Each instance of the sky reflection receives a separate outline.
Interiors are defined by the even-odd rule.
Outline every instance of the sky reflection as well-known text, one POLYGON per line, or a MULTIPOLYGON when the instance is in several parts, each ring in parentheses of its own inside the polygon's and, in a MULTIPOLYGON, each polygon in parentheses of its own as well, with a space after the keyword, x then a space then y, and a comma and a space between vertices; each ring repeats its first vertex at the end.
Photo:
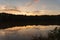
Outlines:
POLYGON ((56 27, 60 27, 60 26, 55 25, 51 26, 53 25, 48 26, 44 26, 40 25, 37 26, 33 25, 32 26, 28 25, 29 26, 24 26, 20 27, 22 26, 16 27, 18 26, 11 28, 5 29, 1 29, 0 32, 0 39, 3 40, 29 40, 33 37, 31 36, 40 36, 38 35, 43 34, 41 35, 47 37, 48 31, 48 30, 52 30, 56 27))

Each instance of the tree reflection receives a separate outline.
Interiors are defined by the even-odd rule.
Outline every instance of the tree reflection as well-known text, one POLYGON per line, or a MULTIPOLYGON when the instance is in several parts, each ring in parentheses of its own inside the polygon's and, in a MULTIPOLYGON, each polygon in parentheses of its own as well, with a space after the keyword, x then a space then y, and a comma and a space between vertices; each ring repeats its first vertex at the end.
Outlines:
POLYGON ((50 30, 48 33, 48 37, 47 38, 45 37, 40 36, 38 37, 36 36, 31 39, 34 40, 60 40, 60 28, 57 28, 57 26, 54 30, 50 30))

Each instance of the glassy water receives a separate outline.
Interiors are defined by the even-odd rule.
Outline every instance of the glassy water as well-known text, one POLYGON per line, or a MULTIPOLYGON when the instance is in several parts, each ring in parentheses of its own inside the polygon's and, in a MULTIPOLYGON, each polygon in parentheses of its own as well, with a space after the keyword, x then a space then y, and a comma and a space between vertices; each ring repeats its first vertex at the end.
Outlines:
POLYGON ((60 27, 60 26, 54 25, 45 26, 41 25, 29 25, 25 26, 21 26, 17 27, 18 26, 14 27, 5 29, 0 29, 0 40, 31 40, 33 36, 38 36, 42 35, 43 37, 47 37, 48 35, 48 31, 51 30, 52 30, 56 27, 60 27))

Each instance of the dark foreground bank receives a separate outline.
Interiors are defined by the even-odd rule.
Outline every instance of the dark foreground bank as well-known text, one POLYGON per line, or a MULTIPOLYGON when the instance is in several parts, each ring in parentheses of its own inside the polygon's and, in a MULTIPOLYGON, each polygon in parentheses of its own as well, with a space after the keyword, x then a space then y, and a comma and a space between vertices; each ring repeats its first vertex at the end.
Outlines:
POLYGON ((5 13, 0 13, 0 29, 3 28, 7 28, 15 26, 19 26, 30 25, 60 25, 60 15, 50 15, 52 16, 47 15, 37 16, 32 16, 20 15, 16 15, 5 13))

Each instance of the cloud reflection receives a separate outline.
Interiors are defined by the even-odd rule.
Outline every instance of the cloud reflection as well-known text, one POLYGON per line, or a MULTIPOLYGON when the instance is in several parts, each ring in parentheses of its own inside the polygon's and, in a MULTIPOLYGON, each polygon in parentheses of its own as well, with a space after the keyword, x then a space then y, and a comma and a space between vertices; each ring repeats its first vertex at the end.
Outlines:
POLYGON ((52 30, 56 27, 60 27, 60 26, 55 25, 53 26, 49 25, 51 26, 45 26, 37 25, 39 26, 31 25, 33 26, 27 25, 29 26, 24 26, 20 27, 22 26, 17 27, 17 26, 12 28, 4 29, 0 29, 0 40, 31 40, 32 36, 36 36, 34 35, 39 36, 41 33, 43 37, 44 35, 46 38, 48 31, 48 30, 52 30))

